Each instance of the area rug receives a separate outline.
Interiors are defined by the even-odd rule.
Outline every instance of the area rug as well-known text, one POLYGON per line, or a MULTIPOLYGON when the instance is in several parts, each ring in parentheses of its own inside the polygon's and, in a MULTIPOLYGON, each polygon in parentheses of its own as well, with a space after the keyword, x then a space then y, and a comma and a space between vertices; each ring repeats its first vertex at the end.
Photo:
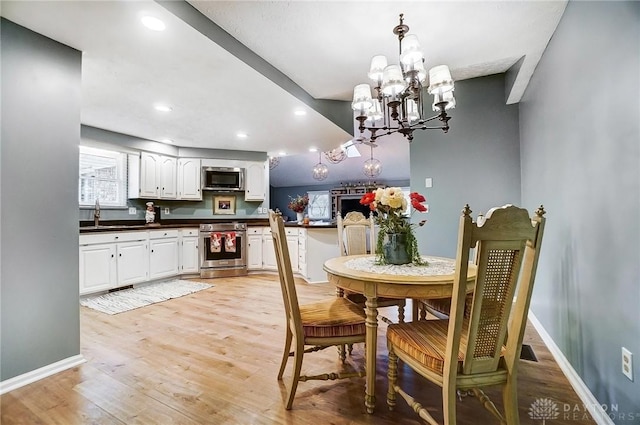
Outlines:
POLYGON ((92 296, 80 299, 80 304, 98 311, 112 315, 135 309, 163 301, 184 296, 196 292, 213 287, 213 285, 200 282, 181 280, 173 280, 171 281, 163 282, 141 286, 135 288, 125 289, 97 296, 92 296))

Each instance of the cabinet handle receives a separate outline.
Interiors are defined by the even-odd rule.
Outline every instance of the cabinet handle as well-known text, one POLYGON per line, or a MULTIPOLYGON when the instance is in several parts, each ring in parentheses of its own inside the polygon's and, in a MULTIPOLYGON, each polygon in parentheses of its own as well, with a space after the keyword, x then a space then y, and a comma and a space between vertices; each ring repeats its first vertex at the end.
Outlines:
POLYGON ((111 258, 114 258, 114 254, 113 255, 112 253, 111 258))
POLYGON ((115 237, 114 238, 114 239, 118 239, 120 237, 117 236, 115 237))
POLYGON ((154 251, 152 248, 151 252, 153 253, 154 251))
POLYGON ((120 252, 119 257, 122 257, 122 254, 120 252))

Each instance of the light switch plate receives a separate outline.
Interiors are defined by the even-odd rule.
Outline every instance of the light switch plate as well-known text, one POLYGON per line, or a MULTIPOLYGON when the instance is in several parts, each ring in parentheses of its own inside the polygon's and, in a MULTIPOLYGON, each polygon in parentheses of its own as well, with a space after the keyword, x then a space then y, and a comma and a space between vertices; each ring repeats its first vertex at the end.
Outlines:
POLYGON ((428 188, 432 188, 433 184, 433 179, 431 178, 426 178, 425 181, 425 187, 428 188))
POLYGON ((622 346, 622 372, 629 380, 633 381, 633 371, 632 354, 629 350, 622 346))
POLYGON ((129 215, 135 215, 137 212, 136 207, 129 207, 128 211, 129 215))
POLYGON ((170 213, 170 208, 166 207, 164 209, 164 213, 165 215, 169 215, 170 213))

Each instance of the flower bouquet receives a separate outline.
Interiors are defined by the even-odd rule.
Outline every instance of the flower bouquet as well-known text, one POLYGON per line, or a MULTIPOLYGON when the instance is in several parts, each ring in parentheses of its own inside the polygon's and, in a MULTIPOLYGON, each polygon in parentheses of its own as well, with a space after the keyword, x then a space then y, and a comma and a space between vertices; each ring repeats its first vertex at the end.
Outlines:
POLYGON ((303 213, 309 202, 308 195, 301 196, 297 194, 296 198, 289 196, 290 200, 288 204, 288 208, 293 211, 297 213, 303 213))
MULTIPOLYGON (((413 230, 413 225, 410 221, 410 217, 404 214, 407 209, 407 201, 403 191, 397 187, 390 187, 386 188, 379 188, 372 192, 367 193, 361 198, 360 203, 369 206, 370 210, 376 213, 375 219, 379 227, 376 250, 376 264, 403 264, 412 263, 416 265, 427 265, 426 261, 422 259, 418 249, 418 245, 413 230)), ((423 204, 426 200, 424 196, 416 192, 410 192, 409 197, 412 209, 422 212, 427 212, 427 207, 423 204)), ((427 220, 421 220, 417 225, 422 226, 427 220)))

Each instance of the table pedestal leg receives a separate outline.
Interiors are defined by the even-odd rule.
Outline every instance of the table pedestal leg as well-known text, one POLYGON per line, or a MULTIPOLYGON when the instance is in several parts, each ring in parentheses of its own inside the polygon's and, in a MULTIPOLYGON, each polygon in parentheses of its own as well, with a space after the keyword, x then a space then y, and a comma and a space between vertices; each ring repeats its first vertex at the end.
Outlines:
POLYGON ((377 320, 378 313, 377 308, 377 297, 366 294, 366 300, 365 307, 366 319, 365 323, 366 329, 366 377, 365 406, 368 414, 372 414, 375 407, 375 391, 376 369, 377 345, 377 329, 378 325, 377 320))

